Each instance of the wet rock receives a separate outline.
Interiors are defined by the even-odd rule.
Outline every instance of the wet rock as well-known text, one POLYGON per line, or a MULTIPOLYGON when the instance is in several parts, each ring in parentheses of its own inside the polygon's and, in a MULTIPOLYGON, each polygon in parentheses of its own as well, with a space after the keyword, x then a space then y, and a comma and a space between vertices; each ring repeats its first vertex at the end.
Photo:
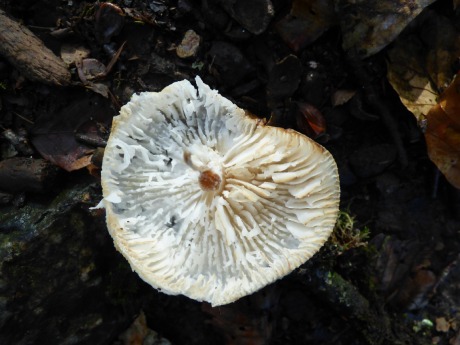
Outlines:
POLYGON ((377 175, 384 171, 389 166, 393 163, 397 156, 396 148, 392 145, 388 144, 382 144, 369 147, 363 148, 353 153, 349 160, 352 168, 356 175, 360 177, 365 178, 377 175))
POLYGON ((86 181, 62 192, 53 201, 38 203, 27 203, 21 208, 4 208, 0 214, 0 343, 20 345, 39 344, 111 344, 121 330, 128 326, 139 311, 140 299, 140 287, 144 286, 125 261, 113 248, 113 242, 105 227, 104 217, 94 217, 89 214, 88 208, 96 203, 100 196, 94 194, 95 186, 86 181))
POLYGON ((214 28, 219 31, 224 30, 227 26, 230 20, 231 20, 228 14, 212 0, 203 0, 201 10, 204 18, 209 25, 210 29, 214 28))
POLYGON ((201 42, 201 38, 196 32, 192 30, 188 30, 185 34, 180 44, 177 46, 176 51, 177 56, 184 59, 194 57, 197 53, 201 42))
POLYGON ((274 9, 271 0, 219 0, 221 5, 232 17, 235 20, 251 33, 258 35, 265 31, 274 15, 274 9))
POLYGON ((222 83, 229 87, 235 86, 249 74, 253 72, 253 67, 240 50, 239 48, 232 44, 221 41, 215 41, 212 45, 207 55, 211 64, 210 68, 212 73, 222 83))
POLYGON ((267 97, 275 99, 281 99, 289 97, 296 91, 299 86, 302 70, 302 66, 300 60, 294 55, 289 55, 276 64, 271 71, 269 77, 269 81, 267 87, 267 97))

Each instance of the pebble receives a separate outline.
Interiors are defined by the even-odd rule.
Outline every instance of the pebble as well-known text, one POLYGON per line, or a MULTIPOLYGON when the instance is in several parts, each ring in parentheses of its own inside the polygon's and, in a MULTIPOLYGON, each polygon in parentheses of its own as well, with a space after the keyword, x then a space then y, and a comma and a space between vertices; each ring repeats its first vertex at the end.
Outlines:
POLYGON ((224 0, 226 1, 220 1, 221 5, 230 15, 233 19, 250 32, 256 35, 260 34, 266 30, 274 15, 274 10, 272 2, 269 0, 254 0, 248 1, 242 0, 230 1, 224 0))
POLYGON ((267 87, 267 97, 275 99, 283 99, 292 96, 299 86, 301 77, 302 66, 300 60, 294 55, 289 55, 277 63, 271 70, 267 87))
POLYGON ((178 57, 183 59, 190 58, 196 56, 200 46, 201 38, 196 32, 192 30, 188 30, 185 34, 181 42, 176 49, 176 53, 178 57))
POLYGON ((255 70, 250 63, 238 47, 227 42, 219 41, 214 41, 208 53, 207 53, 212 73, 219 81, 229 87, 235 86, 247 76, 255 70))

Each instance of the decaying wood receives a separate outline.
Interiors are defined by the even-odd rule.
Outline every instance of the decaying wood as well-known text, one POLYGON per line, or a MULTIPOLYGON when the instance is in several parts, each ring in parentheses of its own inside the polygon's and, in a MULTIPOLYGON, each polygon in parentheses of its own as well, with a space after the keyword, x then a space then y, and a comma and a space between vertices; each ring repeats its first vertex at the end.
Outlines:
POLYGON ((16 157, 0 161, 0 190, 14 192, 18 192, 22 191, 27 192, 46 192, 49 187, 54 184, 58 172, 58 168, 47 161, 43 159, 39 159, 16 157))
POLYGON ((8 17, 4 11, 0 10, 0 55, 4 57, 28 79, 52 85, 66 85, 70 83, 70 74, 65 63, 43 44, 43 42, 24 26, 8 17))

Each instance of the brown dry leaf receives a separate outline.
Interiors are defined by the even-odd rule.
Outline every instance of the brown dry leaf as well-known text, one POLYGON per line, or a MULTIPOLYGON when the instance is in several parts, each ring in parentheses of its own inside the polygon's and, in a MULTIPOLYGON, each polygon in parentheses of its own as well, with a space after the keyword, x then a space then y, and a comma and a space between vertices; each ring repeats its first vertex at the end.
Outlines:
POLYGON ((453 186, 460 189, 460 78, 459 73, 454 81, 445 91, 442 95, 439 103, 431 109, 427 116, 427 125, 425 135, 427 146, 428 154, 430 158, 453 186))
POLYGON ((356 94, 356 90, 339 89, 334 92, 331 97, 331 103, 334 107, 342 105, 346 103, 352 99, 355 95, 356 94))
MULTIPOLYGON (((68 106, 53 113, 42 117, 37 120, 33 129, 31 142, 43 157, 58 166, 68 171, 78 170, 90 164, 92 154, 96 148, 91 145, 85 144, 77 140, 76 133, 83 134, 82 125, 91 119, 108 126, 114 113, 110 106, 109 102, 99 96, 93 95, 89 96, 81 93, 75 93, 75 100, 68 106)), ((87 134, 92 135, 89 129, 87 134)))
POLYGON ((368 57, 378 52, 394 40, 405 27, 427 6, 436 0, 418 0, 414 1, 392 0, 337 0, 336 5, 340 20, 340 24, 343 34, 343 46, 344 50, 351 52, 362 58, 368 57))
POLYGON ((76 44, 63 44, 61 48, 61 50, 60 54, 62 59, 67 65, 71 65, 76 63, 76 62, 89 57, 91 51, 87 48, 76 44))
POLYGON ((81 65, 77 63, 78 71, 79 75, 82 82, 87 82, 85 81, 93 80, 99 76, 105 74, 106 70, 106 66, 103 63, 96 59, 92 58, 88 58, 81 61, 81 65))
POLYGON ((436 331, 441 332, 448 332, 450 328, 450 324, 446 319, 445 317, 438 317, 440 318, 436 318, 435 322, 436 324, 436 331))
POLYGON ((108 98, 110 92, 108 86, 102 83, 97 83, 87 82, 85 86, 87 88, 93 91, 94 92, 99 94, 106 98, 108 98))
POLYGON ((92 58, 87 58, 80 60, 75 60, 75 64, 77 68, 78 74, 80 79, 83 83, 85 87, 101 95, 106 98, 108 98, 110 94, 109 87, 103 83, 92 82, 94 81, 106 77, 113 67, 118 60, 119 57, 124 48, 126 40, 119 48, 113 56, 107 67, 103 63, 96 59, 92 58))
POLYGON ((449 85, 453 78, 453 67, 460 53, 460 36, 453 23, 446 18, 432 11, 425 11, 423 15, 418 18, 414 31, 398 38, 388 53, 389 60, 388 67, 388 79, 400 97, 402 102, 414 115, 419 121, 423 121, 432 107, 437 104, 437 99, 440 93, 449 85))
POLYGON ((426 67, 430 78, 439 90, 444 90, 451 82, 453 78, 453 67, 456 63, 460 53, 460 37, 459 32, 454 23, 445 17, 439 15, 432 11, 428 11, 423 19, 422 26, 421 38, 427 48, 427 58, 426 67))
POLYGON ((314 41, 325 31, 336 22, 333 0, 294 0, 289 14, 282 18, 276 25, 276 29, 281 37, 294 51, 298 51, 314 41))
POLYGON ((396 91, 405 107, 412 112, 419 122, 423 121, 432 107, 437 104, 438 91, 433 86, 425 68, 425 62, 423 58, 423 49, 419 40, 414 36, 410 36, 397 40, 392 48, 388 53, 389 59, 387 77, 391 85, 396 91))
POLYGON ((296 120, 297 126, 300 132, 308 136, 313 139, 317 138, 326 133, 326 123, 325 119, 322 114, 317 108, 310 104, 302 102, 297 102, 297 107, 296 120))

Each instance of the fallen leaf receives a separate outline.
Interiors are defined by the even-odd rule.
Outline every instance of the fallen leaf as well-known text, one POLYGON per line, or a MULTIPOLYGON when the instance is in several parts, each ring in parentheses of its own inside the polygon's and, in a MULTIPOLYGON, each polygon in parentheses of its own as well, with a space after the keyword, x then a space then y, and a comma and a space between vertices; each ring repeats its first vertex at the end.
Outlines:
POLYGON ((389 59, 387 77, 391 85, 395 89, 404 105, 416 118, 419 122, 423 121, 432 107, 437 104, 438 91, 433 85, 429 77, 425 67, 425 60, 423 57, 424 52, 420 41, 415 36, 410 36, 396 41, 392 49, 388 51, 388 55, 389 59))
POLYGON ((453 186, 460 189, 460 78, 458 74, 454 81, 445 91, 442 95, 439 103, 431 109, 427 116, 427 125, 425 135, 427 146, 428 154, 430 158, 453 186))
POLYGON ((437 104, 437 99, 444 89, 450 84, 454 77, 454 67, 460 53, 460 35, 454 24, 447 18, 432 11, 425 11, 417 20, 411 31, 399 37, 388 52, 388 80, 399 95, 403 104, 412 112, 419 122, 424 121, 426 116, 432 107, 437 104))
POLYGON ((356 93, 356 90, 353 90, 339 89, 332 94, 331 99, 331 103, 333 107, 342 105, 346 103, 354 97, 356 93))
POLYGON ((297 125, 300 131, 313 139, 315 139, 322 135, 326 132, 326 122, 321 112, 315 107, 307 103, 298 102, 297 104, 298 110, 296 118, 297 125))
POLYGON ((451 82, 453 78, 453 67, 456 63, 460 54, 460 33, 454 22, 445 17, 438 14, 433 11, 427 12, 421 25, 422 29, 420 38, 422 39, 427 51, 427 71, 431 79, 439 90, 445 89, 451 82))
POLYGON ((90 50, 82 46, 74 44, 63 44, 61 48, 61 50, 60 54, 62 59, 67 65, 71 65, 76 63, 76 62, 89 57, 90 53, 90 50))
POLYGON ((93 80, 99 76, 105 74, 106 70, 106 66, 103 63, 96 59, 92 58, 86 58, 88 59, 83 59, 81 62, 81 66, 77 63, 78 71, 79 75, 82 82, 87 82, 85 81, 93 80), (81 72, 82 73, 84 77, 81 76, 81 72))
POLYGON ((93 91, 94 92, 99 94, 106 98, 108 98, 109 94, 109 90, 108 86, 102 83, 97 83, 87 82, 85 85, 85 87, 93 91))
POLYGON ((443 317, 439 317, 438 319, 437 317, 435 321, 436 325, 436 331, 441 332, 448 332, 450 328, 450 325, 448 321, 443 317))
POLYGON ((289 14, 276 23, 276 29, 281 38, 296 52, 313 42, 325 32, 331 25, 335 24, 336 20, 334 9, 334 5, 332 0, 294 0, 289 14))
MULTIPOLYGON (((85 144, 77 140, 76 133, 83 134, 85 125, 89 120, 104 124, 107 128, 114 114, 114 110, 110 106, 110 102, 94 94, 89 96, 83 92, 78 92, 73 96, 78 100, 75 100, 67 107, 61 109, 54 113, 38 118, 32 131, 31 142, 42 156, 54 164, 68 171, 78 170, 90 164, 92 154, 96 148, 91 145, 85 144)), ((92 136, 92 129, 88 131, 88 135, 92 136)))
POLYGON ((393 0, 386 0, 382 1, 376 0, 339 0, 335 2, 343 35, 343 49, 352 53, 362 58, 368 57, 378 52, 394 40, 400 33, 415 17, 419 15, 424 8, 436 0, 417 0, 413 1, 393 0))

